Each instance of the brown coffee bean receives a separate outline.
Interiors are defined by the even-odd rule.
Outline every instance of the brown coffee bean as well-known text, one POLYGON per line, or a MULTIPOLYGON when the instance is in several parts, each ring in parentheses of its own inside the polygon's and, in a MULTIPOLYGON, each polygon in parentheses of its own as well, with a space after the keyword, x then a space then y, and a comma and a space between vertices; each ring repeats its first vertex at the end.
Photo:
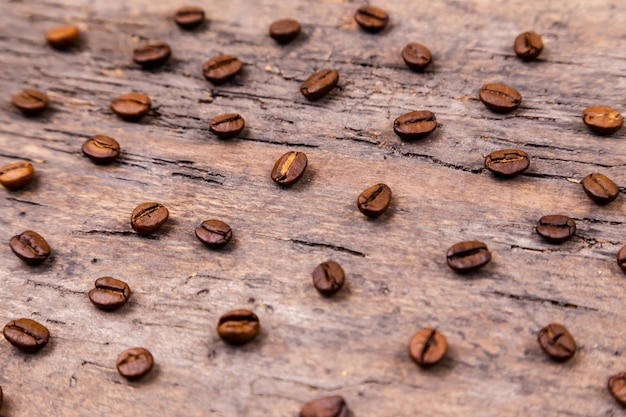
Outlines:
POLYGON ((73 25, 65 25, 50 29, 46 34, 46 41, 53 47, 58 49, 62 49, 67 48, 77 43, 79 39, 79 30, 77 26, 73 25))
POLYGON ((91 302, 97 307, 103 310, 114 310, 119 308, 127 302, 131 293, 130 287, 124 282, 111 277, 100 277, 95 282, 95 288, 89 291, 88 296, 91 302))
POLYGON ((30 88, 25 88, 22 92, 11 95, 11 103, 25 115, 29 116, 39 114, 48 106, 49 100, 46 94, 38 90, 30 88))
POLYGON ((619 266, 625 271, 626 271, 626 245, 625 245, 618 251, 617 256, 617 261, 619 266))
POLYGON ((10 190, 17 190, 24 187, 31 181, 34 176, 34 169, 32 163, 25 161, 19 161, 0 167, 0 184, 10 190))
POLYGON ((530 159, 527 153, 521 150, 509 149, 491 152, 485 159, 485 168, 499 176, 506 177, 512 177, 520 174, 528 168, 530 164, 530 159))
POLYGON ((101 135, 94 135, 83 144, 81 149, 84 155, 90 158, 95 164, 108 164, 113 162, 120 154, 120 145, 116 140, 110 137, 101 135))
POLYGON ((621 405, 626 406, 626 372, 621 372, 617 374, 612 376, 608 380, 608 389, 610 393, 621 405))
POLYGON ((10 322, 4 326, 3 333, 4 336, 8 342, 22 351, 29 353, 37 351, 44 347, 49 342, 49 332, 47 328, 34 320, 26 318, 21 318, 10 322))
POLYGON ((232 138, 238 135, 245 127, 245 121, 243 117, 236 113, 232 113, 226 114, 219 115, 212 119, 210 123, 210 130, 216 135, 221 138, 227 139, 228 138, 232 138))
POLYGON ((167 62, 171 55, 171 47, 165 42, 150 42, 136 47, 133 52, 133 61, 141 66, 145 68, 151 68, 159 66, 167 62))
POLYGON ((367 188, 357 197, 357 206, 360 212, 368 217, 373 218, 379 217, 381 215, 386 211, 390 204, 392 196, 391 189, 385 184, 380 183, 367 188))
POLYGON ((309 100, 314 101, 326 96, 337 84, 339 79, 339 74, 337 71, 328 69, 323 69, 309 76, 302 84, 300 90, 302 95, 309 100))
POLYGON ((416 332, 411 339, 409 346, 409 355, 419 366, 428 366, 433 365, 442 360, 446 353, 448 346, 446 337, 436 329, 425 328, 416 332))
POLYGON ((220 248, 229 243, 232 238, 232 230, 228 224, 218 220, 206 220, 201 225, 195 229, 195 235, 200 241, 210 248, 215 249, 220 248))
POLYGON ((600 205, 605 205, 616 199, 619 193, 619 188, 612 180, 602 174, 596 173, 592 173, 584 178, 581 184, 586 194, 596 203, 600 205))
POLYGON ((347 417, 350 415, 350 411, 343 397, 337 395, 335 396, 330 396, 316 399, 306 403, 302 407, 298 417, 347 417))
POLYGON ((271 172, 271 178, 277 183, 283 186, 291 185, 298 181, 302 176, 306 169, 308 161, 305 153, 301 152, 291 151, 282 155, 276 162, 271 172))
POLYGON ((10 247, 14 254, 28 264, 33 265, 38 265, 44 262, 49 256, 51 251, 50 247, 44 238, 34 231, 26 231, 11 238, 9 243, 10 247))
POLYGON ((178 26, 184 29, 190 30, 195 28, 201 24, 205 19, 205 12, 202 8, 195 6, 184 6, 177 10, 174 16, 174 20, 178 26))
POLYGON ((131 226, 138 234, 147 234, 152 233, 159 229, 169 216, 169 210, 163 205, 156 202, 145 202, 138 205, 133 211, 131 217, 131 226))
POLYGON ((569 359, 576 353, 576 344, 574 338, 565 327, 559 324, 553 323, 540 330, 538 337, 538 341, 541 348, 545 353, 553 359, 559 361, 564 361, 569 359))
POLYGON ((154 362, 153 356, 147 349, 140 347, 136 347, 134 348, 130 348, 120 353, 116 362, 116 367, 120 375, 129 380, 135 380, 140 378, 147 374, 153 368, 154 362))
POLYGON ((548 242, 555 243, 560 243, 566 241, 574 235, 576 231, 576 224, 573 219, 563 215, 547 215, 542 217, 541 217, 536 228, 537 233, 548 242))
POLYGON ((422 138, 427 136, 437 128, 437 122, 434 113, 426 110, 419 110, 417 111, 413 111, 400 116, 394 120, 393 129, 396 134, 403 139, 408 140, 413 140, 422 138))
POLYGON ((328 261, 322 263, 315 268, 312 274, 314 287, 324 296, 330 296, 336 293, 343 287, 345 280, 345 274, 339 263, 332 261, 328 261))
POLYGON ((606 134, 610 134, 615 132, 623 126, 624 122, 623 116, 618 111, 611 107, 607 106, 592 106, 585 109, 582 114, 583 120, 586 126, 595 133, 606 134))
POLYGON ((543 50, 543 42, 540 35, 531 31, 521 33, 517 36, 514 42, 514 50, 517 56, 523 60, 528 61, 534 60, 540 55, 543 50))
POLYGON ((520 106, 522 98, 521 94, 515 89, 504 84, 496 83, 484 85, 480 90, 479 97, 486 107, 495 112, 502 113, 506 113, 515 110, 520 106))
POLYGON ((118 97, 111 102, 111 110, 124 120, 131 121, 136 121, 140 119, 150 111, 151 105, 151 100, 146 94, 140 93, 129 93, 118 97))
POLYGON ((213 57, 203 64, 203 74, 206 79, 216 84, 222 83, 230 79, 240 72, 244 64, 234 55, 219 55, 213 57))
POLYGON ((256 314, 249 310, 245 309, 236 309, 228 312, 221 316, 218 322, 217 331, 219 337, 227 343, 234 345, 241 345, 249 342, 255 338, 260 331, 260 323, 256 314))
POLYGON ((401 54, 404 61, 407 66, 411 69, 417 71, 422 71, 431 63, 432 59, 432 55, 430 50, 426 46, 416 42, 413 42, 406 45, 403 49, 401 54))
POLYGON ((301 25, 297 20, 289 18, 281 19, 274 22, 270 25, 269 31, 269 35, 277 42, 283 44, 288 43, 295 39, 299 34, 301 30, 301 25))
POLYGON ((485 243, 477 241, 465 241, 452 245, 447 252, 447 262, 448 266, 457 272, 464 273, 476 270, 487 264, 491 259, 491 254, 485 243))
POLYGON ((363 30, 373 33, 378 32, 385 28, 390 17, 386 11, 377 7, 369 5, 359 7, 354 15, 354 19, 363 30))

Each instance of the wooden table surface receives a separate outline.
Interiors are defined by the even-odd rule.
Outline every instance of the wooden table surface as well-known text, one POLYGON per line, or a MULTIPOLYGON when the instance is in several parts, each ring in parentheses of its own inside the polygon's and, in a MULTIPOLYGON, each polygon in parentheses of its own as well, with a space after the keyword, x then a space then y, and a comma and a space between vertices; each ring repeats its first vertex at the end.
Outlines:
POLYGON ((49 327, 52 341, 37 354, 23 354, 0 338, 0 383, 5 397, 0 416, 296 416, 303 402, 326 395, 342 395, 356 416, 620 416, 625 410, 608 394, 607 377, 626 369, 625 309, 626 277, 614 259, 626 241, 626 128, 610 136, 595 136, 582 124, 581 111, 589 105, 608 105, 626 113, 626 3, 621 0, 568 1, 480 0, 419 3, 409 0, 376 2, 391 14, 389 28, 376 36, 360 31, 351 17, 361 2, 344 0, 220 0, 200 2, 210 20, 201 30, 182 32, 170 18, 178 4, 145 0, 0 0, 0 165, 27 159, 35 165, 36 180, 22 191, 0 191, 0 323, 27 316, 49 327), (263 327, 259 339, 243 347, 226 346, 214 331, 220 314, 236 307, 256 311, 263 327), (448 357, 432 369, 419 369, 406 354, 410 336, 421 327, 435 327, 448 337, 448 357), (458 275, 446 266, 446 248, 462 240, 483 240, 494 255, 490 265, 471 275, 458 275), (134 292, 128 305, 115 312, 99 312, 85 296, 96 278, 108 275, 127 281, 134 292), (552 322, 565 324, 574 336, 580 351, 567 363, 550 362, 536 343, 538 329, 552 322), (500 180, 482 168, 486 154, 506 147, 524 150, 532 157, 527 173, 512 180, 500 180), (434 111, 440 126, 429 138, 403 143, 391 130, 395 117, 418 108, 434 111), (32 268, 11 254, 9 237, 30 229, 44 235, 54 251, 46 263, 32 268), (140 238, 129 226, 130 211, 143 201, 159 201, 170 209, 170 219, 160 233, 140 238), (501 81, 522 91, 522 107, 509 115, 492 114, 476 97, 480 86, 501 81), (155 355, 156 367, 143 381, 127 382, 115 370, 115 359, 122 349, 143 345, 155 355), (277 157, 290 150, 305 151, 310 162, 303 180, 289 188, 279 188, 268 176, 277 157), (110 99, 133 90, 150 95, 154 109, 139 123, 123 122, 109 110, 110 99), (235 53, 246 65, 233 81, 216 87, 202 77, 201 64, 216 53, 235 53), (81 154, 80 145, 94 133, 115 137, 123 147, 122 157, 112 166, 96 166, 81 154), (348 284, 334 298, 322 298, 311 285, 313 267, 331 259, 343 265, 348 284), (394 191, 391 207, 383 217, 369 221, 356 209, 356 198, 363 189, 383 181, 394 191), (546 244, 533 229, 540 216, 563 213, 577 222, 576 236, 561 245, 546 244), (327 98, 311 103, 299 94, 299 84, 316 70, 328 67, 340 71, 339 86, 327 98), (174 57, 161 69, 145 71, 131 61, 133 47, 148 40, 168 41, 174 57), (606 174, 619 185, 623 195, 602 208, 586 197, 579 182, 592 171, 606 174), (211 217, 229 223, 235 236, 226 250, 210 251, 194 237, 194 228, 211 217), (50 96, 52 106, 40 117, 25 118, 9 102, 10 95, 26 87, 40 88, 50 96), (84 39, 79 48, 66 52, 53 51, 43 40, 47 29, 67 23, 79 25, 84 39), (237 140, 219 140, 207 129, 210 118, 224 112, 240 112, 248 126, 237 140), (526 29, 542 34, 546 47, 538 62, 523 63, 512 52, 513 38, 526 29), (410 41, 425 43, 434 53, 434 63, 424 74, 408 71, 400 57, 401 48, 410 41), (300 19, 304 33, 290 45, 278 46, 266 33, 272 20, 290 16, 300 19))

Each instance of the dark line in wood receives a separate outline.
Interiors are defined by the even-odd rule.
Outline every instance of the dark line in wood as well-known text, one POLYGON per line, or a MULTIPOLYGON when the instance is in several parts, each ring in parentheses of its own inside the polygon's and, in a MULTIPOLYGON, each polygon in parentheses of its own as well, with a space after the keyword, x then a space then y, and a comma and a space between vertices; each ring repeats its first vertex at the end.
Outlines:
POLYGON ((223 185, 223 182, 222 182, 208 178, 183 173, 179 172, 174 172, 170 175, 177 177, 182 177, 193 180, 201 181, 209 183, 213 183, 221 185, 223 185))
POLYGON ((295 239, 289 239, 291 242, 302 245, 313 247, 321 247, 330 249, 335 251, 348 253, 352 255, 365 258, 367 255, 364 253, 347 248, 340 246, 333 245, 324 243, 311 242, 295 239))
POLYGON ((244 137, 239 137, 238 140, 248 141, 255 142, 271 144, 284 146, 297 147, 313 148, 317 148, 320 146, 311 144, 301 143, 294 143, 286 141, 279 141, 265 140, 256 138, 244 137))
POLYGON ((30 205, 38 206, 42 206, 47 207, 46 205, 30 201, 25 200, 21 200, 17 198, 11 197, 6 197, 7 200, 13 201, 30 205))
POLYGON ((509 293, 498 291, 494 291, 490 293, 492 294, 513 299, 520 301, 546 303, 546 302, 559 307, 568 308, 580 309, 590 311, 599 311, 598 309, 591 307, 579 305, 572 303, 551 299, 544 298, 536 296, 526 295, 521 295, 509 293))
POLYGON ((72 234, 85 235, 93 235, 116 236, 131 236, 140 238, 145 239, 155 240, 159 240, 161 236, 155 235, 142 235, 135 232, 127 231, 120 231, 98 230, 91 230, 87 231, 73 231, 72 234))

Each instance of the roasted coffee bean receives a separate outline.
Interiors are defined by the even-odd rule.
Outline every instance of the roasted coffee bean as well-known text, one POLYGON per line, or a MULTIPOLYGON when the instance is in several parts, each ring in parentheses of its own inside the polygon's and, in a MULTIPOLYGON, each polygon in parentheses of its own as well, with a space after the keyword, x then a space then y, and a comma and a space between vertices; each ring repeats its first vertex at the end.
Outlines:
POLYGON ((504 84, 496 83, 484 85, 480 90, 479 97, 486 107, 495 112, 502 113, 506 113, 515 110, 520 106, 522 98, 521 94, 515 89, 504 84))
POLYGON ((303 405, 299 414, 299 417, 347 417, 351 414, 343 397, 337 395, 335 396, 331 396, 315 399, 303 405))
POLYGON ((290 151, 281 156, 276 162, 271 172, 271 178, 277 183, 281 185, 286 186, 293 184, 301 178, 306 169, 308 160, 305 153, 302 152, 290 151))
POLYGON ((618 251, 617 256, 617 261, 619 266, 625 271, 626 271, 626 245, 625 245, 618 251))
POLYGON ((12 237, 9 242, 11 250, 21 259, 25 262, 31 265, 38 265, 44 262, 49 256, 51 251, 50 247, 43 237, 33 231, 26 231, 18 235, 12 237))
POLYGON ((596 173, 592 173, 585 177, 582 182, 582 186, 586 194, 596 203, 600 205, 605 205, 616 199, 619 193, 619 188, 612 180, 602 174, 596 173))
POLYGON ((553 359, 559 361, 564 361, 569 359, 576 353, 576 344, 574 338, 566 328, 560 324, 552 323, 540 330, 538 337, 538 341, 541 348, 545 353, 553 359))
POLYGON ((101 135, 95 135, 82 144, 82 149, 83 154, 90 158, 95 164, 108 164, 114 161, 120 155, 120 145, 116 140, 110 137, 101 135))
POLYGON ((415 42, 413 42, 406 45, 403 49, 401 54, 404 61, 407 66, 411 69, 417 71, 422 71, 430 64, 432 60, 432 56, 431 52, 428 47, 422 44, 415 42))
POLYGON ((138 205, 133 211, 131 217, 131 226, 138 234, 148 234, 154 232, 159 229, 169 216, 169 210, 163 205, 156 202, 146 202, 138 205))
POLYGON ((618 111, 611 107, 607 106, 592 106, 585 109, 582 114, 583 120, 586 126, 594 132, 602 134, 610 134, 615 132, 623 126, 624 120, 622 115, 618 111))
POLYGON ((212 119, 210 123, 210 130, 216 135, 221 138, 227 139, 228 138, 232 138, 238 135, 245 127, 245 121, 242 116, 236 113, 229 114, 225 114, 219 115, 212 119))
POLYGON ((530 159, 527 153, 520 150, 508 149, 491 152, 485 159, 485 168, 497 175, 504 177, 512 177, 522 173, 530 166, 530 159))
POLYGON ((313 74, 302 83, 300 90, 304 97, 312 101, 318 100, 326 95, 337 85, 339 78, 339 74, 336 70, 324 69, 313 74))
POLYGON ((485 243, 477 241, 465 241, 452 245, 447 252, 447 262, 450 268, 461 273, 473 271, 482 267, 488 263, 491 259, 491 254, 485 243))
POLYGON ((124 282, 111 277, 100 277, 95 282, 95 288, 89 291, 88 296, 91 302, 97 307, 103 310, 114 310, 119 308, 127 302, 131 293, 130 287, 124 282))
POLYGON ((139 120, 149 112, 151 107, 151 100, 146 94, 140 93, 129 93, 118 97, 111 102, 111 110, 124 120, 131 121, 139 120))
POLYGON ((255 338, 260 331, 260 323, 256 314, 249 310, 245 309, 238 309, 227 312, 220 317, 217 328, 217 333, 222 340, 233 345, 241 345, 249 342, 255 338))
POLYGON ((242 70, 243 64, 235 55, 219 55, 214 57, 213 57, 203 64, 203 74, 206 79, 216 84, 224 82, 233 77, 242 70))
POLYGON ((195 229, 195 234, 198 239, 207 246, 213 249, 221 248, 222 247, 229 243, 232 238, 232 231, 229 225, 219 220, 205 220, 200 226, 195 229))
POLYGON ((0 168, 0 184, 10 190, 17 190, 27 185, 34 176, 34 169, 32 163, 25 161, 19 161, 4 166, 0 168))
POLYGON ((534 60, 540 55, 543 50, 543 42, 540 35, 531 31, 521 33, 517 36, 514 42, 514 50, 517 56, 523 60, 528 61, 534 60))
POLYGON ((189 30, 189 29, 193 29, 198 26, 204 21, 205 17, 205 12, 202 8, 195 6, 186 6, 178 9, 174 16, 174 20, 181 28, 189 30))
POLYGON ((34 352, 44 347, 49 342, 49 332, 47 328, 34 320, 26 318, 22 318, 10 322, 4 326, 3 333, 7 341, 19 349, 24 352, 34 352))
POLYGON ((140 378, 147 374, 153 367, 154 361, 152 354, 147 349, 140 347, 136 347, 134 348, 130 348, 119 354, 116 363, 116 368, 121 376, 129 380, 135 380, 140 378))
POLYGON ((413 140, 422 138, 433 132, 437 127, 437 122, 434 113, 426 110, 420 110, 407 113, 396 118, 393 125, 394 132, 403 139, 408 140, 413 140))
POLYGON ((278 20, 270 25, 269 31, 269 35, 277 42, 283 44, 288 43, 295 39, 299 34, 301 30, 301 25, 297 20, 289 18, 278 20))
POLYGON ((446 354, 448 345, 446 337, 441 333, 435 329, 425 328, 416 332, 411 339, 409 345, 409 355, 419 366, 429 366, 438 363, 446 354))
POLYGON ((612 376, 608 380, 608 389, 610 393, 621 405, 626 406, 626 372, 621 372, 617 374, 612 376))
POLYGON ((165 42, 151 42, 146 44, 141 45, 134 49, 133 54, 133 61, 141 66, 145 68, 151 68, 159 66, 165 63, 171 57, 171 47, 165 42))
POLYGON ((380 31, 385 28, 389 20, 389 16, 387 12, 377 7, 369 5, 366 5, 359 8, 353 17, 360 27, 366 31, 374 33, 380 31))
POLYGON ((378 217, 386 211, 390 204, 392 196, 391 189, 385 184, 380 183, 367 188, 357 197, 357 206, 360 212, 366 216, 372 218, 378 217))
POLYGON ((63 49, 71 46, 77 43, 79 36, 79 30, 77 26, 73 25, 65 25, 50 29, 46 34, 46 41, 53 47, 59 49, 63 49))
POLYGON ((576 231, 576 225, 574 220, 564 215, 547 215, 542 217, 541 217, 536 228, 537 233, 548 242, 555 243, 560 243, 566 241, 574 235, 576 231))
POLYGON ((40 113, 47 107, 49 100, 46 94, 36 89, 26 88, 22 92, 11 95, 11 103, 25 115, 35 115, 40 113))
POLYGON ((345 280, 345 273, 339 264, 333 261, 328 261, 322 263, 315 268, 312 274, 313 282, 316 289, 324 296, 331 296, 340 290, 344 284, 345 280))

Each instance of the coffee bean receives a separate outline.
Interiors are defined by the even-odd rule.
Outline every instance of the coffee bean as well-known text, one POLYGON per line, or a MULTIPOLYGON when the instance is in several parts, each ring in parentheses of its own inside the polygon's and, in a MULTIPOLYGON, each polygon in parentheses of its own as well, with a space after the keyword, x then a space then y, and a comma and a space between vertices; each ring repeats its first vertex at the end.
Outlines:
POLYGON ((301 30, 301 25, 297 20, 289 18, 278 20, 270 25, 269 31, 269 35, 277 42, 283 44, 288 43, 295 39, 299 34, 301 30))
POLYGON ((514 50, 517 56, 523 60, 528 61, 536 59, 541 53, 543 49, 543 42, 540 35, 531 31, 521 33, 517 36, 514 42, 514 50))
POLYGON ((476 270, 487 264, 491 259, 491 254, 485 243, 477 241, 463 241, 455 244, 448 249, 447 254, 447 262, 449 267, 458 272, 463 273, 476 270))
POLYGON ((582 115, 585 125, 594 132, 602 134, 610 134, 615 132, 623 126, 624 120, 622 115, 618 111, 611 107, 607 106, 592 106, 585 109, 582 115))
POLYGON ((541 348, 545 353, 553 359, 559 361, 564 361, 569 359, 576 353, 576 344, 574 338, 565 327, 559 324, 553 323, 540 330, 538 337, 538 341, 541 348))
POLYGON ((43 111, 48 105, 49 100, 46 94, 36 89, 26 88, 22 92, 11 95, 11 103, 25 115, 36 115, 43 111))
POLYGON ((277 183, 281 185, 286 186, 293 184, 301 178, 306 169, 308 161, 306 155, 302 152, 290 151, 281 156, 276 162, 271 172, 271 178, 277 183))
POLYGON ((586 194, 596 203, 600 205, 605 205, 616 199, 619 193, 619 188, 612 180, 602 174, 596 173, 592 173, 585 177, 582 182, 582 186, 586 194))
POLYGON ((189 30, 189 29, 193 29, 198 26, 204 21, 205 17, 205 12, 202 8, 195 6, 186 6, 178 9, 174 16, 174 20, 181 28, 189 30))
POLYGON ((46 34, 46 39, 49 44, 53 47, 58 49, 62 49, 67 48, 77 43, 79 36, 79 30, 77 26, 73 25, 65 25, 50 29, 46 34))
POLYGON ((120 154, 120 145, 116 140, 110 137, 101 135, 95 135, 82 144, 82 149, 83 154, 90 158, 95 164, 108 164, 113 162, 120 154))
POLYGON ((548 242, 555 243, 560 243, 566 241, 574 235, 576 231, 576 225, 574 220, 564 215, 547 215, 542 217, 541 217, 536 228, 537 233, 548 242))
POLYGON ((309 76, 302 84, 300 90, 304 97, 312 101, 318 100, 326 95, 337 85, 339 78, 339 74, 337 71, 328 69, 323 69, 309 76))
POLYGON ((385 184, 380 183, 367 188, 357 197, 357 208, 366 216, 372 218, 378 217, 386 211, 390 204, 392 196, 391 189, 385 184))
POLYGON ((216 84, 224 82, 233 77, 242 70, 243 64, 235 55, 219 55, 214 57, 213 57, 203 64, 203 74, 206 79, 216 84))
POLYGON ((232 231, 229 225, 219 220, 206 220, 201 225, 195 229, 195 235, 200 241, 210 248, 215 249, 220 248, 229 243, 232 237, 232 231))
POLYGON ((18 235, 12 237, 9 242, 11 250, 21 259, 25 262, 31 265, 38 265, 44 262, 48 257, 51 251, 50 247, 44 238, 34 231, 26 231, 18 235))
POLYGON ((485 168, 499 176, 506 177, 512 177, 522 173, 530 166, 530 159, 527 153, 520 150, 508 149, 491 152, 485 159, 485 168))
POLYGON ((494 83, 485 85, 480 89, 479 96, 480 100, 492 111, 500 113, 506 113, 515 110, 520 106, 522 98, 520 93, 515 89, 504 84, 494 83))
POLYGON ((131 293, 130 287, 124 282, 111 277, 100 277, 95 282, 95 288, 89 291, 88 296, 91 302, 97 307, 103 310, 114 310, 119 308, 127 302, 131 293))
POLYGON ((306 403, 302 407, 298 417, 347 417, 350 415, 350 411, 343 397, 337 395, 335 396, 330 396, 316 399, 306 403))
POLYGON ((210 130, 216 135, 221 138, 227 139, 228 138, 232 138, 238 135, 245 127, 245 121, 242 116, 236 113, 229 114, 225 114, 219 115, 212 119, 210 123, 210 130))
POLYGON ((619 266, 625 271, 626 271, 626 245, 625 245, 618 251, 617 256, 617 261, 619 266))
POLYGON ((148 234, 154 232, 159 229, 169 216, 169 210, 163 205, 156 202, 145 202, 138 205, 133 211, 131 217, 131 226, 138 234, 148 234))
POLYGON ((154 362, 153 356, 147 349, 140 347, 136 347, 134 348, 130 348, 120 353, 116 362, 116 368, 121 376, 129 380, 135 380, 140 378, 147 374, 153 368, 154 362))
POLYGON ((49 332, 47 328, 34 320, 26 318, 20 318, 22 319, 14 320, 5 325, 3 331, 4 336, 8 342, 22 351, 27 353, 34 352, 44 347, 49 342, 49 332))
POLYGON ((433 132, 437 126, 437 122, 434 113, 426 110, 420 110, 407 113, 396 118, 393 125, 394 132, 403 139, 408 140, 413 140, 422 138, 433 132))
POLYGON ((129 93, 118 97, 111 102, 111 110, 124 120, 131 121, 136 121, 140 119, 150 111, 151 105, 151 100, 145 93, 129 93))
POLYGON ((401 54, 404 61, 407 66, 411 69, 417 71, 422 71, 431 63, 432 59, 432 55, 430 50, 426 46, 416 42, 413 42, 406 45, 403 49, 401 54))
POLYGON ((446 353, 448 346, 446 337, 436 329, 425 328, 416 332, 411 339, 409 345, 409 355, 419 366, 428 366, 433 365, 442 360, 446 353))
POLYGON ((159 66, 165 63, 171 57, 171 47, 165 42, 151 42, 146 44, 141 45, 134 49, 133 54, 133 61, 141 66, 145 68, 151 68, 159 66))
POLYGON ((608 389, 610 393, 621 405, 626 406, 626 372, 621 372, 617 374, 612 376, 608 380, 608 389))
POLYGON ((17 190, 27 185, 34 176, 34 169, 32 163, 25 161, 19 161, 0 167, 0 184, 10 190, 17 190))
POLYGON ((0 387, 0 408, 2 407, 3 399, 3 393, 1 385, 0 387))
POLYGON ((387 12, 377 7, 369 5, 366 5, 359 8, 353 17, 360 27, 366 31, 373 33, 378 32, 385 28, 389 20, 389 16, 387 12))
POLYGON ((237 309, 228 312, 220 317, 217 328, 217 332, 220 338, 227 343, 234 345, 240 345, 248 343, 256 337, 260 331, 260 324, 257 315, 251 311, 246 309, 237 309))
POLYGON ((343 287, 345 280, 345 273, 339 264, 333 261, 328 261, 322 263, 315 268, 312 275, 314 287, 324 296, 330 296, 336 293, 343 287))

